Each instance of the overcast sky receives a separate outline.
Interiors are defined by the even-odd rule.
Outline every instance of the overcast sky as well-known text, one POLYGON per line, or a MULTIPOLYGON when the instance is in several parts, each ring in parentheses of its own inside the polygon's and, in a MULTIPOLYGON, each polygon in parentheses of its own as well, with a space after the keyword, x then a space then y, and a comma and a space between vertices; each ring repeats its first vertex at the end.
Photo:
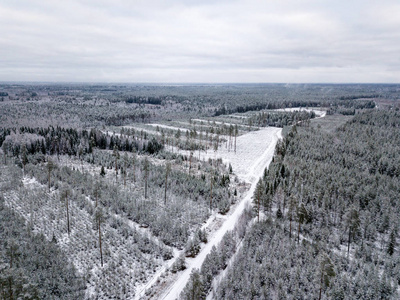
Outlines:
POLYGON ((184 0, 161 1, 95 0, 91 1, 79 0, 58 1, 54 0, 2 0, 0 4, 0 81, 62 81, 85 82, 163 82, 167 83, 190 82, 334 82, 389 82, 400 83, 400 1, 336 0, 291 0, 204 1, 184 0))

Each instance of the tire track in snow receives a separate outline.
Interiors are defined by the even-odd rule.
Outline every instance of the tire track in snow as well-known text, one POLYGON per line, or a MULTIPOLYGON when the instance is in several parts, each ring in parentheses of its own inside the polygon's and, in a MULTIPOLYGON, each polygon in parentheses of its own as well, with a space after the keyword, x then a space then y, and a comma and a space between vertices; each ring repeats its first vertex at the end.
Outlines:
MULTIPOLYGON (((229 215, 223 224, 213 235, 209 237, 209 241, 195 258, 190 260, 188 266, 162 296, 161 299, 177 299, 189 280, 191 272, 195 268, 200 268, 207 255, 209 254, 213 246, 217 246, 220 242, 227 231, 235 229, 234 227, 245 208, 247 203, 250 203, 257 183, 257 179, 263 174, 264 169, 268 166, 272 159, 277 141, 282 137, 281 134, 282 129, 276 127, 270 134, 272 133, 271 140, 268 146, 260 156, 250 167, 245 177, 251 184, 251 188, 246 194, 243 200, 236 206, 234 211, 229 215)), ((260 131, 261 135, 263 133, 261 129, 260 131)), ((248 147, 252 146, 250 142, 248 147)), ((253 138, 257 138, 257 136, 253 136, 253 138)))

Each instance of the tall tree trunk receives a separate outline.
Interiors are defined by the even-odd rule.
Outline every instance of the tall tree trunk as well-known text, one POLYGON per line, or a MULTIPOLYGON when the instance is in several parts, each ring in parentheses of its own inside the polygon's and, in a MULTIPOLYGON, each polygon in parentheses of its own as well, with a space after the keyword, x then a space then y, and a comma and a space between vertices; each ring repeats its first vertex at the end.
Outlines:
POLYGON ((299 240, 300 226, 301 224, 299 220, 298 225, 298 233, 297 240, 299 244, 299 240))
POLYGON ((257 193, 258 203, 258 221, 259 223, 260 213, 260 192, 259 189, 257 193))
POLYGON ((101 221, 99 217, 98 227, 99 225, 99 245, 100 251, 101 261, 101 265, 103 268, 103 262, 102 249, 101 230, 101 224, 100 220, 101 221))
POLYGON ((191 170, 191 165, 193 153, 191 152, 190 152, 189 167, 189 175, 191 170))
POLYGON ((135 168, 136 170, 135 165, 135 160, 133 157, 133 179, 135 183, 136 181, 136 173, 135 170, 136 172, 135 168))
POLYGON ((50 184, 51 186, 50 180, 51 172, 49 168, 48 175, 48 189, 50 193, 50 184))
POLYGON ((68 237, 70 234, 70 229, 69 214, 69 207, 68 194, 66 194, 66 201, 67 217, 67 223, 68 237))
POLYGON ((213 179, 211 176, 210 184, 211 188, 210 189, 210 210, 212 210, 212 195, 213 197, 212 192, 213 183, 213 179))
POLYGON ((349 230, 348 243, 348 251, 347 256, 349 256, 350 245, 351 237, 351 229, 349 226, 349 230))
POLYGON ((167 192, 168 176, 168 171, 169 173, 168 167, 166 167, 166 171, 165 184, 164 199, 164 204, 166 207, 167 197, 167 192))
POLYGON ((124 163, 124 187, 126 187, 126 160, 124 163))
POLYGON ((320 285, 319 296, 318 300, 321 300, 322 293, 323 281, 323 271, 321 271, 321 276, 320 285))
POLYGON ((117 183, 118 168, 117 163, 117 158, 116 156, 115 165, 115 169, 116 183, 117 183))
POLYGON ((147 199, 147 191, 148 185, 147 187, 148 183, 148 171, 146 167, 145 174, 145 199, 147 199))
POLYGON ((13 294, 13 288, 12 290, 13 283, 12 276, 10 276, 9 279, 9 291, 10 299, 14 299, 13 294))
POLYGON ((291 238, 292 224, 292 216, 290 213, 290 227, 289 234, 289 238, 291 238))
POLYGON ((147 176, 145 176, 145 199, 147 199, 147 176))

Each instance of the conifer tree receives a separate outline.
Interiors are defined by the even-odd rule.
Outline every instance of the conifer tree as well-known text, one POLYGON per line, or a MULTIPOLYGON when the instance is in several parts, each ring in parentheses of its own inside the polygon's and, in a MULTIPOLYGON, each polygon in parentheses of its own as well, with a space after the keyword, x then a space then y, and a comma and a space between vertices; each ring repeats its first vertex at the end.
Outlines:
POLYGON ((136 182, 136 157, 135 148, 133 148, 132 153, 133 151, 132 160, 133 176, 133 182, 136 182))
POLYGON ((164 200, 164 205, 166 205, 167 201, 167 192, 168 180, 168 176, 171 169, 171 164, 169 163, 166 164, 165 179, 165 183, 164 200))
POLYGON ((126 151, 123 158, 124 167, 123 167, 124 183, 124 188, 126 185, 126 176, 127 170, 126 172, 127 168, 128 158, 126 151))
POLYGON ((70 193, 68 189, 65 189, 61 191, 61 196, 60 194, 61 201, 65 201, 66 209, 67 223, 67 227, 68 237, 70 234, 70 229, 69 212, 69 197, 68 199, 69 193, 70 193))
POLYGON ((353 206, 351 206, 347 211, 344 217, 345 221, 345 225, 348 231, 348 248, 347 255, 349 255, 351 239, 353 236, 353 240, 360 227, 360 222, 358 210, 353 206))
POLYGON ((318 299, 320 300, 322 295, 322 289, 325 287, 329 286, 330 282, 330 278, 335 276, 336 274, 335 273, 333 264, 329 257, 328 257, 326 253, 322 253, 320 257, 319 256, 320 272, 320 284, 319 297, 318 299))
POLYGON ((54 165, 53 160, 52 162, 51 158, 48 158, 47 166, 48 174, 48 189, 50 193, 51 181, 51 173, 55 166, 54 165))
POLYGON ((387 249, 387 253, 392 256, 394 252, 396 245, 396 235, 395 230, 392 230, 390 234, 389 241, 387 249))
POLYGON ((117 183, 118 167, 118 161, 120 157, 120 155, 118 149, 116 145, 114 145, 114 147, 113 154, 112 154, 115 158, 115 171, 116 181, 117 183))
POLYGON ((101 167, 100 176, 104 177, 106 173, 105 170, 104 166, 102 165, 101 167))
POLYGON ((94 198, 95 196, 95 205, 96 209, 98 205, 98 200, 101 195, 101 189, 100 189, 101 187, 99 182, 96 182, 94 186, 93 193, 94 198))
POLYGON ((103 266, 103 262, 102 245, 102 239, 101 228, 101 224, 104 223, 105 219, 104 213, 101 207, 99 206, 98 206, 95 211, 95 221, 98 227, 98 232, 99 246, 101 265, 102 268, 103 266))
POLYGON ((144 166, 143 166, 145 178, 145 199, 147 199, 148 180, 149 170, 149 162, 147 156, 144 161, 144 166))
POLYGON ((298 232, 297 239, 299 244, 299 237, 301 224, 303 224, 307 218, 308 217, 308 213, 306 208, 303 203, 301 203, 298 208, 297 212, 298 224, 298 232))
POLYGON ((264 194, 264 185, 262 179, 260 178, 256 186, 255 195, 255 196, 257 203, 257 220, 259 223, 260 213, 260 208, 262 197, 263 192, 264 194))
POLYGON ((27 153, 26 145, 24 143, 21 148, 21 160, 23 167, 23 171, 25 175, 25 166, 27 163, 28 162, 27 153))

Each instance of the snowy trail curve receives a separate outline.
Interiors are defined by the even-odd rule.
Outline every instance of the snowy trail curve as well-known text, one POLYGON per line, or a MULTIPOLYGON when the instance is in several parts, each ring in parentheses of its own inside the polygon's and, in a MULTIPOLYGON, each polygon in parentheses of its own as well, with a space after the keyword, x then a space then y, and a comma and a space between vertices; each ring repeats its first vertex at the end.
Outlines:
POLYGON ((191 273, 194 268, 200 268, 204 260, 211 250, 213 246, 217 246, 220 242, 226 232, 233 229, 245 207, 247 203, 250 203, 257 183, 257 179, 262 175, 264 170, 270 163, 272 159, 277 141, 281 138, 281 128, 265 128, 256 132, 252 132, 241 137, 244 147, 235 155, 231 154, 222 158, 232 163, 233 168, 238 167, 239 171, 239 177, 251 183, 251 187, 244 197, 236 207, 234 211, 230 214, 222 225, 213 235, 209 237, 209 241, 196 257, 188 262, 187 269, 183 271, 175 282, 168 289, 160 299, 177 299, 184 288, 189 278, 191 273), (243 156, 248 154, 252 160, 251 162, 243 156))

